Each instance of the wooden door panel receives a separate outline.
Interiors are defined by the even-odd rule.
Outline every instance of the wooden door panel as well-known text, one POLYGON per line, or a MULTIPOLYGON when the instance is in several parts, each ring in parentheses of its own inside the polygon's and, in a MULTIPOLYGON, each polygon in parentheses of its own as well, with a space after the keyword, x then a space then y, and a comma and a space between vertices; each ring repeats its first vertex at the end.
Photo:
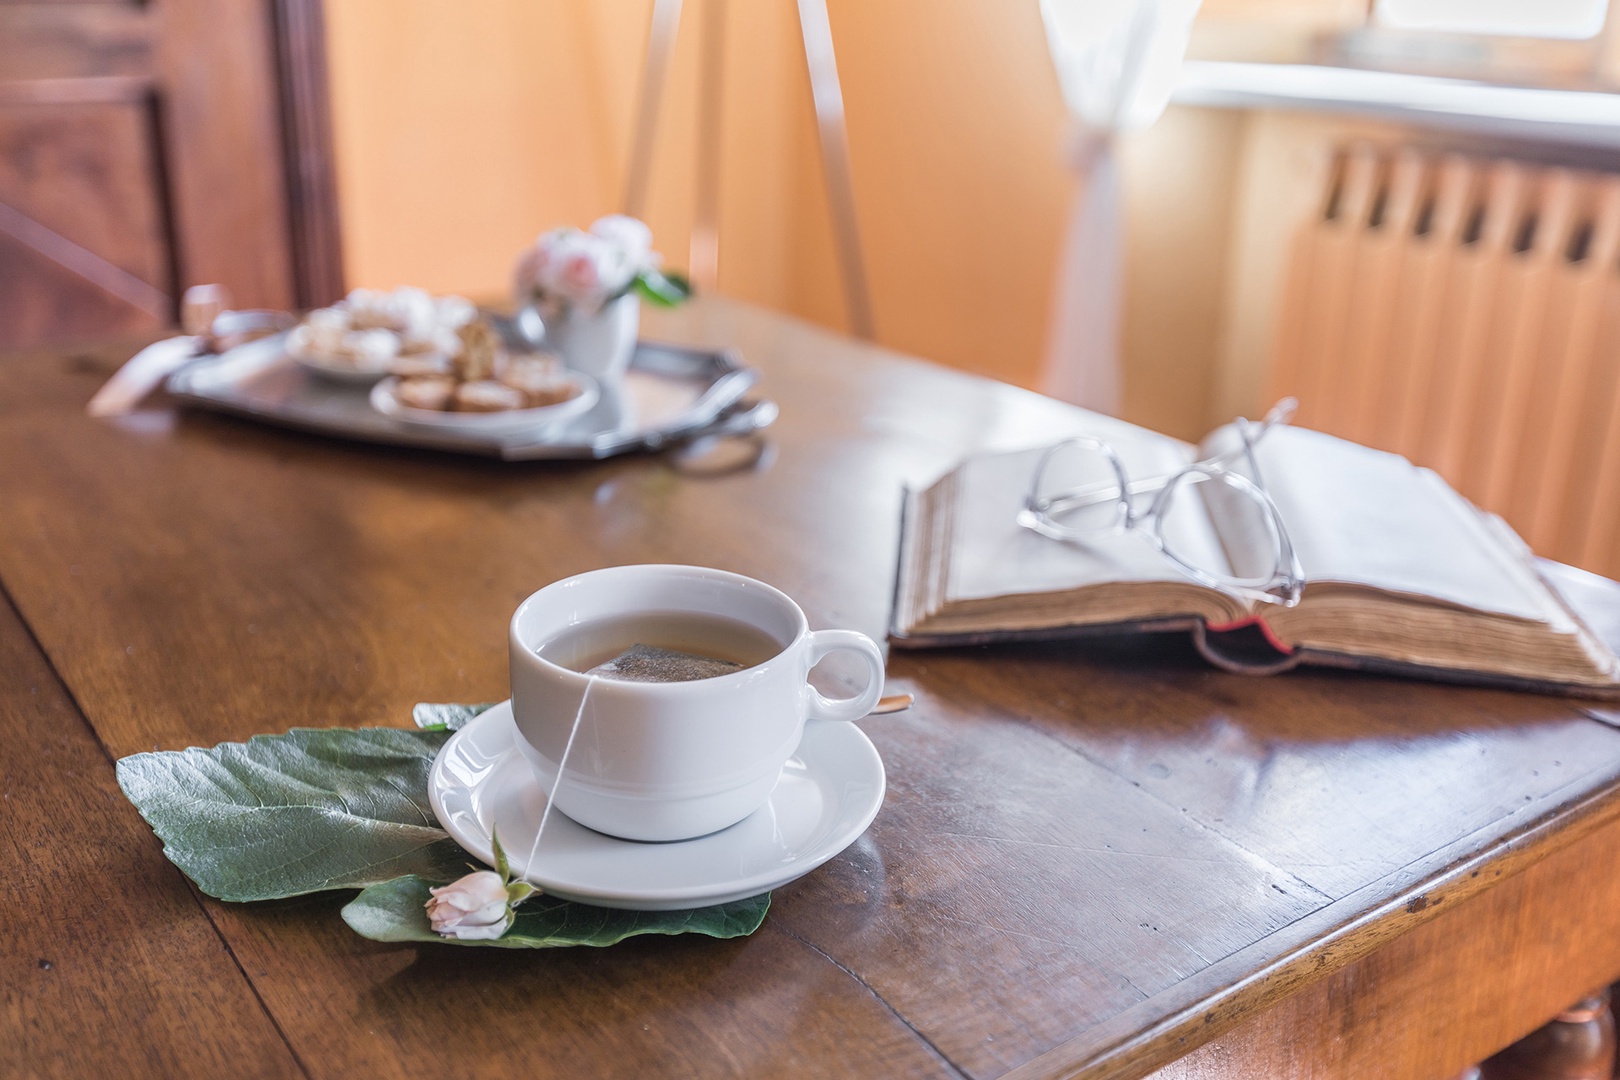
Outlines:
POLYGON ((141 6, 144 0, 0 0, 0 7, 13 6, 53 6, 57 7, 106 6, 141 6))
POLYGON ((117 296, 26 245, 0 231, 0 346, 11 347, 20 343, 44 341, 70 342, 157 333, 171 321, 166 313, 158 315, 117 296))
POLYGON ((149 79, 153 74, 153 40, 158 27, 149 9, 133 6, 62 4, 31 5, 0 6, 0 77, 9 83, 122 76, 149 79))
POLYGON ((0 332, 0 341, 14 345, 82 339, 107 325, 173 323, 178 293, 191 284, 223 283, 240 307, 288 308, 333 300, 342 290, 325 108, 320 0, 149 0, 142 2, 17 4, 0 0, 0 237, 0 277, 14 286, 4 308, 31 307, 0 332))
POLYGON ((0 106, 0 200, 71 242, 89 250, 151 286, 172 294, 169 248, 158 191, 159 168, 154 117, 147 101, 138 102, 0 106))
POLYGON ((0 273, 9 281, 0 341, 13 346, 40 341, 80 341, 116 333, 153 332, 172 322, 174 311, 173 255, 165 218, 156 119, 150 98, 142 94, 131 100, 0 103, 0 233, 8 242, 0 251, 0 273))
POLYGON ((166 29, 158 45, 159 93, 176 217, 175 230, 182 285, 214 281, 227 285, 239 306, 285 309, 296 305, 280 104, 276 76, 276 48, 268 6, 261 0, 160 0, 166 29))

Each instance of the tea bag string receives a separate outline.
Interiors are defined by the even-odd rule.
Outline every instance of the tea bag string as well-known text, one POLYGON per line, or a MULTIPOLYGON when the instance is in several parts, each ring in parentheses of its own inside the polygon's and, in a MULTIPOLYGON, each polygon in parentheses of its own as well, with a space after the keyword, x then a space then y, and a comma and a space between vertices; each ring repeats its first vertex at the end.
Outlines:
POLYGON ((587 674, 585 688, 559 762, 555 779, 545 805, 521 875, 521 879, 537 885, 532 875, 540 841, 557 799, 558 793, 563 782, 564 771, 569 760, 591 691, 597 680, 597 676, 587 674))

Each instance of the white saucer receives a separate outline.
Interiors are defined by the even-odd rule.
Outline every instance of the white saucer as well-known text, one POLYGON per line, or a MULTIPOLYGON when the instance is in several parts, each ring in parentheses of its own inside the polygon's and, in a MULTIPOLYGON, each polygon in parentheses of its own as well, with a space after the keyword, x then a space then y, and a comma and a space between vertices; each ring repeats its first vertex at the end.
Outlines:
MULTIPOLYGON (((551 895, 598 906, 639 910, 669 910, 715 905, 755 896, 795 880, 835 856, 863 833, 881 807, 886 777, 878 752, 862 731, 850 723, 811 721, 767 804, 738 824, 695 840, 649 844, 613 838, 586 828, 557 812, 548 820, 530 879, 551 895)), ((517 751, 510 701, 479 715, 449 739, 435 759, 429 778, 430 800, 440 823, 463 848, 492 864, 491 831, 496 827, 515 874, 523 873, 545 800, 529 762, 517 751)))

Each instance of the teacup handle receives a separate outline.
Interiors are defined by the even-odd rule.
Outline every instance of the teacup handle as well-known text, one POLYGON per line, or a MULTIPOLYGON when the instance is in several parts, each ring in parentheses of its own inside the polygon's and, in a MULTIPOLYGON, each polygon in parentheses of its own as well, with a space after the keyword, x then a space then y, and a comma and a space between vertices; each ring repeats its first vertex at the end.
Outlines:
POLYGON ((865 688, 853 697, 831 700, 811 687, 805 687, 809 696, 808 715, 811 719, 842 721, 858 720, 869 714, 881 695, 885 678, 884 658, 878 646, 866 635, 850 630, 825 630, 812 632, 809 637, 808 667, 813 667, 833 651, 846 650, 859 654, 866 662, 868 670, 868 682, 865 688))

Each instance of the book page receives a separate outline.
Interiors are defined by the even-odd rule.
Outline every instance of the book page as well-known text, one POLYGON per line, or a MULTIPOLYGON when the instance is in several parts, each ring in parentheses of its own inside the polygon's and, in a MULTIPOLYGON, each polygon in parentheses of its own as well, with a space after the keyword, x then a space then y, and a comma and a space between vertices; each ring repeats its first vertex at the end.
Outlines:
MULTIPOLYGON (((1146 535, 1120 531, 1081 544, 1050 539, 1016 523, 1044 448, 970 458, 957 471, 958 492, 946 592, 951 600, 1053 592, 1097 583, 1129 581, 1192 581, 1146 535)), ((1171 475, 1192 458, 1192 448, 1176 440, 1143 431, 1109 438, 1133 482, 1171 475)), ((1167 524, 1167 538, 1186 556, 1223 572, 1226 565, 1220 543, 1199 500, 1186 499, 1167 524)), ((1067 474, 1060 470, 1049 475, 1048 491, 1089 481, 1079 459, 1067 474)), ((1137 505, 1144 508, 1150 496, 1138 496, 1137 505)))
MULTIPOLYGON (((1516 550, 1500 541, 1478 511, 1436 474, 1399 457, 1310 430, 1281 426, 1270 429, 1254 450, 1262 482, 1279 509, 1309 584, 1346 583, 1446 602, 1460 607, 1560 625, 1571 621, 1516 550)), ((1229 425, 1210 435, 1201 451, 1207 456, 1242 445, 1235 426, 1229 425)), ((1253 545, 1253 537, 1225 537, 1234 552, 1253 545)), ((1223 515, 1216 508, 1217 529, 1223 515)))

